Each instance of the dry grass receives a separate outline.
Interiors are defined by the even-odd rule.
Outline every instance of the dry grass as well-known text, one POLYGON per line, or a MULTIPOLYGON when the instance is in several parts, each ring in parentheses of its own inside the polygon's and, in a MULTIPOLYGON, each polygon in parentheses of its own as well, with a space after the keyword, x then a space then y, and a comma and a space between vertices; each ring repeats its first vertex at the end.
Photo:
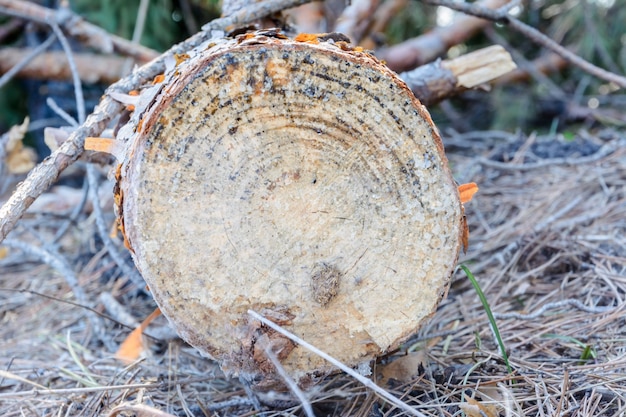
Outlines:
MULTIPOLYGON (((596 150, 603 143, 612 148, 585 156, 573 154, 567 145, 542 146, 556 139, 485 132, 478 140, 447 134, 451 161, 459 182, 476 181, 482 189, 466 209, 472 233, 469 254, 462 260, 477 277, 496 317, 515 374, 509 375, 494 342, 484 310, 467 279, 458 273, 448 296, 427 326, 406 346, 426 352, 410 380, 387 382, 384 387, 428 416, 460 416, 459 405, 469 394, 484 403, 494 403, 502 416, 617 416, 626 414, 626 312, 626 155, 624 135, 609 131, 592 136, 580 132, 584 142, 576 148, 596 150), (470 144, 473 153, 458 150, 470 144)), ((92 214, 77 218, 56 246, 47 245, 50 267, 41 263, 42 255, 14 248, 0 263, 0 416, 72 416, 125 415, 159 416, 155 410, 182 416, 303 415, 302 406, 288 393, 259 394, 263 410, 255 412, 254 401, 239 382, 225 379, 216 365, 176 339, 166 338, 167 324, 162 319, 149 328, 159 338, 150 338, 151 356, 126 367, 112 358, 114 349, 130 330, 108 317, 96 316, 77 304, 93 306, 98 312, 132 324, 148 315, 155 306, 148 296, 120 277, 119 269, 100 248, 92 214), (70 265, 84 294, 77 299, 60 261, 70 265), (126 317, 100 296, 104 293, 118 299, 132 318, 126 317)), ((306 393, 317 416, 404 416, 346 375, 335 375, 306 393)), ((10 237, 23 242, 47 242, 68 216, 43 212, 29 215, 10 237)), ((377 365, 403 357, 398 351, 377 365)))

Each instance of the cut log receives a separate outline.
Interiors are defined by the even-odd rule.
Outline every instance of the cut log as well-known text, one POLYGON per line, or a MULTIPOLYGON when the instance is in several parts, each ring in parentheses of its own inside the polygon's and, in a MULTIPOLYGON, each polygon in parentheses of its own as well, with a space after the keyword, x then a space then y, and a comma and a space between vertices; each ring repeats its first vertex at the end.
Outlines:
POLYGON ((428 113, 402 81, 374 57, 332 37, 301 36, 299 43, 270 30, 213 41, 177 60, 161 84, 145 90, 129 123, 120 129, 117 137, 126 147, 118 178, 120 222, 136 263, 162 311, 183 338, 204 353, 219 361, 224 371, 268 386, 280 381, 264 350, 270 345, 286 370, 303 386, 335 370, 326 362, 251 318, 246 311, 253 309, 347 364, 364 372, 370 360, 404 342, 432 313, 448 289, 461 244, 463 216, 458 190, 449 170, 440 137, 428 113))

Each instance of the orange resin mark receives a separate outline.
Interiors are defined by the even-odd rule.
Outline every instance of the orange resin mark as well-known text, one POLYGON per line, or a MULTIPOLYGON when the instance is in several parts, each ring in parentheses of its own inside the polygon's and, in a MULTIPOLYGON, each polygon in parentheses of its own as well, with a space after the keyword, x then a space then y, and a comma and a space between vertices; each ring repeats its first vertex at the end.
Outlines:
MULTIPOLYGON (((138 90, 132 90, 128 92, 129 97, 130 96, 139 96, 139 94, 140 94, 138 90)), ((133 104, 127 104, 125 108, 129 111, 131 112, 135 110, 135 105, 133 104)))
POLYGON ((315 34, 302 33, 297 35, 294 39, 295 41, 300 42, 307 42, 316 44, 319 43, 318 35, 316 34, 315 34))
POLYGON ((163 82, 165 78, 165 76, 164 74, 160 74, 156 76, 155 76, 152 83, 154 84, 158 84, 163 82))
POLYGON ((185 53, 181 53, 183 54, 174 54, 174 57, 176 62, 176 66, 180 65, 181 63, 190 58, 189 54, 185 53))

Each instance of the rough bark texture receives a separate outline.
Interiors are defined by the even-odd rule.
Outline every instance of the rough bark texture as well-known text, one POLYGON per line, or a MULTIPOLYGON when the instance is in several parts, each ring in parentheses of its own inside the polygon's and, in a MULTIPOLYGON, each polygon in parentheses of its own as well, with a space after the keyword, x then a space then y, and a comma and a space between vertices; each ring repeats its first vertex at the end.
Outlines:
POLYGON ((404 341, 432 313, 445 293, 459 252, 462 210, 457 189, 449 171, 441 142, 428 113, 399 78, 376 59, 341 42, 296 42, 266 33, 210 42, 170 71, 164 84, 145 107, 139 106, 129 124, 120 130, 120 139, 127 142, 127 158, 120 169, 119 196, 123 227, 135 260, 164 314, 188 342, 220 361, 224 370, 270 384, 276 379, 273 367, 264 350, 269 342, 286 369, 303 385, 333 370, 326 362, 249 318, 247 309, 255 310, 351 366, 360 366, 404 341))

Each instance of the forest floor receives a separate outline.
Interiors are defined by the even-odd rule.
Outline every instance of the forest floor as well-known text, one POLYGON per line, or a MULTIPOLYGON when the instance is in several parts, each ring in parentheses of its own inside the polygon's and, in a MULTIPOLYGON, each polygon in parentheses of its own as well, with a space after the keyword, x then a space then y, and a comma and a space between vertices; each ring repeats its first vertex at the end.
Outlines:
MULTIPOLYGON (((459 183, 475 181, 481 190, 465 208, 471 233, 469 250, 460 260, 476 277, 491 307, 510 362, 510 373, 495 342, 484 307, 467 277, 458 270, 448 295, 429 322, 401 350, 381 359, 375 367, 379 384, 426 416, 459 416, 463 410, 470 416, 626 416, 626 135, 609 129, 591 132, 582 130, 568 141, 558 134, 545 136, 494 131, 465 134, 443 133, 451 166, 459 183)), ((175 337, 162 316, 147 329, 148 356, 127 366, 114 358, 114 351, 135 325, 152 312, 156 304, 145 291, 125 279, 102 247, 89 204, 79 213, 73 211, 80 201, 82 190, 58 187, 41 197, 8 238, 9 247, 0 260, 0 416, 189 416, 304 415, 300 402, 288 393, 260 393, 253 399, 239 381, 225 378, 218 366, 175 337), (32 249, 50 241, 63 226, 68 230, 43 252, 32 249), (17 239, 34 245, 18 247, 17 239), (90 304, 101 317, 83 305, 90 304), (85 293, 75 296, 77 287, 85 293)), ((337 374, 305 392, 317 416, 394 416, 405 415, 345 374, 337 374)))

